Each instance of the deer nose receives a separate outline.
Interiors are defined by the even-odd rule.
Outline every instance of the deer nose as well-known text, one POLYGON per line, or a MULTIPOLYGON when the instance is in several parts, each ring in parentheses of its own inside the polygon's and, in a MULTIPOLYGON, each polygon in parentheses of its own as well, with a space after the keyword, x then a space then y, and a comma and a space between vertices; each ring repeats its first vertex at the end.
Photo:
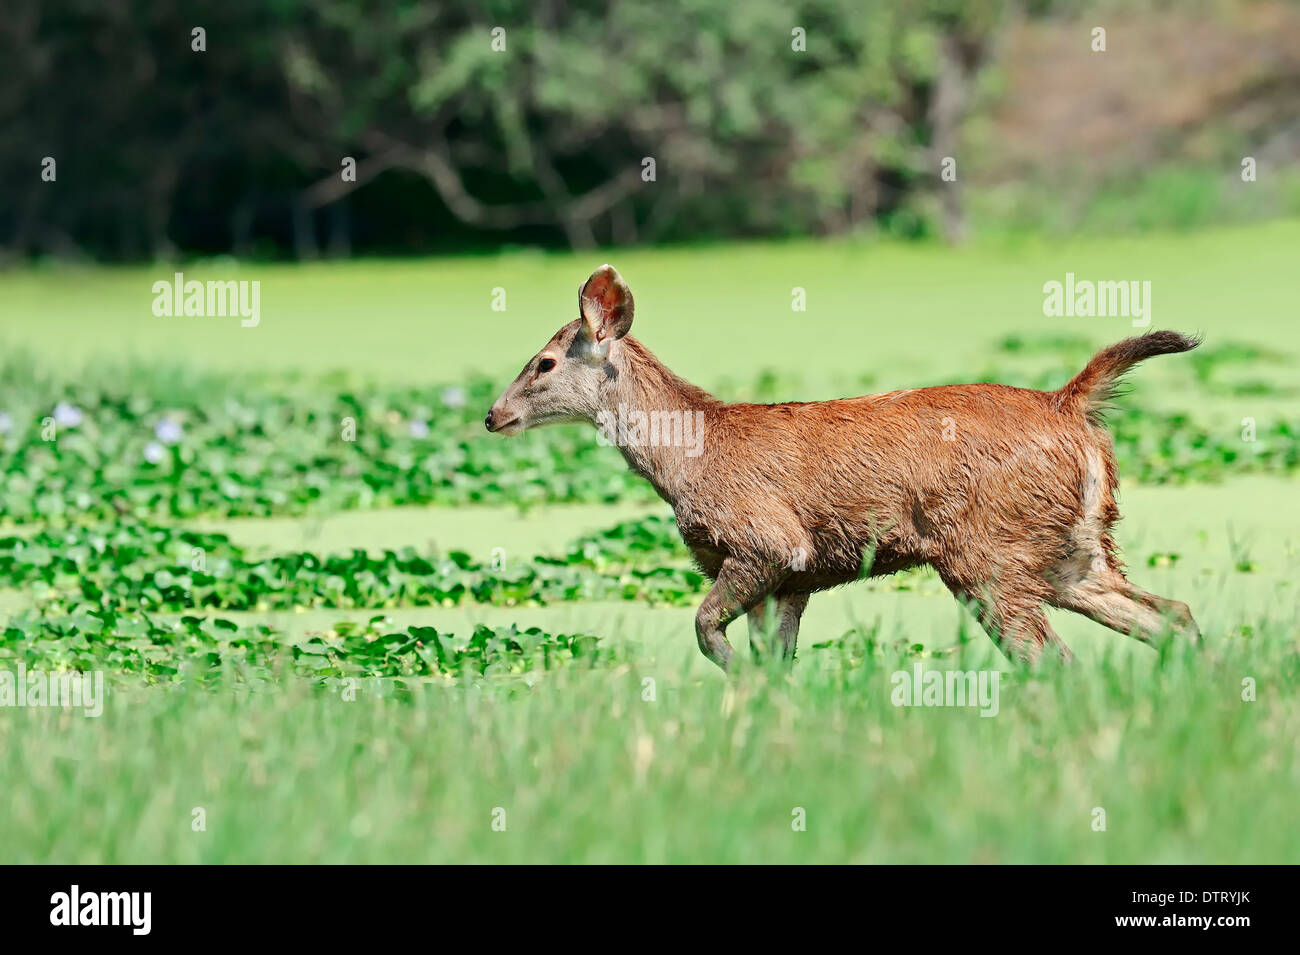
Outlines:
POLYGON ((489 410, 484 420, 485 427, 489 431, 493 431, 494 421, 494 410, 489 410))

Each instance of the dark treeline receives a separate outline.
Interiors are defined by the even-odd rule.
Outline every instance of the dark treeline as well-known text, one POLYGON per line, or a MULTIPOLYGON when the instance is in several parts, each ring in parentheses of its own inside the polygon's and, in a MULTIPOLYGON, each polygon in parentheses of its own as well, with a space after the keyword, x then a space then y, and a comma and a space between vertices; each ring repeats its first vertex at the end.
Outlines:
POLYGON ((456 250, 515 243, 579 247, 708 237, 835 233, 873 222, 905 235, 963 229, 958 189, 938 189, 939 160, 950 152, 980 71, 1009 15, 1002 0, 788 0, 574 3, 551 0, 301 0, 172 2, 168 0, 9 0, 0 21, 0 117, 6 134, 0 142, 0 246, 12 256, 61 255, 113 260, 228 253, 269 257, 456 250))

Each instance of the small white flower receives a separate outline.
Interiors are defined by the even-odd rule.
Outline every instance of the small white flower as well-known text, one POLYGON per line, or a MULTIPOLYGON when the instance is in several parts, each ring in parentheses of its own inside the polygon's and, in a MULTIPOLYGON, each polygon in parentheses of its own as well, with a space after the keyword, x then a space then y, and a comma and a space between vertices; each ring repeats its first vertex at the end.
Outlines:
POLYGON ((165 455, 165 450, 163 446, 157 442, 149 442, 144 450, 144 456, 147 461, 152 464, 157 464, 162 461, 165 455))
POLYGON ((449 408, 459 408, 464 407, 467 402, 467 394, 464 388, 452 386, 444 389, 441 396, 442 403, 449 408))
POLYGON ((173 445, 179 443, 184 436, 183 428, 176 420, 165 418, 158 422, 155 428, 155 437, 165 445, 173 445))
POLYGON ((420 419, 414 419, 409 422, 408 428, 411 436, 418 439, 422 439, 427 437, 430 430, 427 422, 420 419))
POLYGON ((83 421, 83 413, 79 408, 66 402, 61 401, 54 407, 53 416, 58 425, 64 427, 76 427, 83 421))

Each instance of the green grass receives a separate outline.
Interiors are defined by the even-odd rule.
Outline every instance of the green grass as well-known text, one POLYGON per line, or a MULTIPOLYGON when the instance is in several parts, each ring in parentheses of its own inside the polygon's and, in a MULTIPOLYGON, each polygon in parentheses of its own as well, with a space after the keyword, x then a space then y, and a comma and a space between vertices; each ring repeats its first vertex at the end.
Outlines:
POLYGON ((196 691, 131 693, 97 720, 26 710, 0 721, 1 762, 12 791, 0 828, 7 861, 128 862, 445 862, 1294 862, 1300 849, 1294 818, 1296 659, 1263 645, 1282 636, 1271 632, 1255 643, 1191 657, 1173 651, 1164 661, 1099 661, 1082 674, 1053 672, 1006 681, 994 719, 963 709, 898 708, 890 704, 890 672, 911 662, 886 656, 853 665, 829 651, 810 652, 790 681, 756 670, 730 686, 717 679, 681 680, 675 667, 637 667, 550 673, 530 687, 438 687, 406 702, 362 688, 353 702, 291 684, 247 694, 196 691), (1246 674, 1259 678, 1259 701, 1242 703, 1239 684, 1246 674), (206 831, 192 830, 195 808, 205 811, 206 831), (1096 808, 1106 811, 1106 831, 1093 830, 1096 808), (792 829, 799 810, 807 816, 804 832, 792 829))
MULTIPOLYGON (((1068 243, 983 244, 960 250, 859 242, 759 244, 585 256, 516 254, 456 260, 238 267, 239 276, 263 280, 263 324, 152 317, 149 286, 172 268, 0 273, 0 421, 0 670, 103 671, 110 691, 101 717, 47 708, 0 708, 0 750, 9 810, 0 820, 0 862, 618 861, 729 862, 1300 862, 1294 814, 1300 723, 1300 526, 1292 263, 1300 222, 1249 228, 1068 243), (1100 344, 1134 332, 1124 319, 1044 319, 1041 284, 1065 275, 1153 281, 1156 326, 1205 332, 1203 350, 1144 364, 1112 420, 1122 475, 1120 542, 1135 583, 1190 603, 1207 637, 1203 649, 1148 648, 1069 613, 1051 618, 1079 659, 1069 671, 1015 672, 927 570, 815 596, 805 617, 798 663, 788 676, 754 666, 729 682, 698 655, 691 624, 700 587, 659 501, 588 430, 556 427, 509 442, 481 430, 483 407, 573 309, 576 284, 605 257, 625 272, 637 297, 636 333, 681 373, 734 399, 812 398, 968 379, 1055 388, 1100 344), (1001 673, 999 712, 893 706, 891 674, 917 665, 1001 673), (83 413, 48 442, 40 425, 59 401, 83 413), (791 287, 808 289, 809 312, 790 312, 791 287), (494 286, 507 288, 508 310, 490 311, 494 286), (162 421, 182 426, 175 444, 159 439, 162 421), (356 441, 341 438, 341 418, 357 419, 356 441)), ((233 265, 193 263, 186 276, 209 279, 233 265)))

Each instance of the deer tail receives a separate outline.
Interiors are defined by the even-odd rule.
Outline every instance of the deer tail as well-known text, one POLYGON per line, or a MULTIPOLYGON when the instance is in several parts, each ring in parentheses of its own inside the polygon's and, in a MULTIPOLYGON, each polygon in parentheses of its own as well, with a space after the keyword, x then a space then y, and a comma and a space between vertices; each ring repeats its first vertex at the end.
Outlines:
POLYGON ((1080 372, 1055 394, 1056 407, 1061 411, 1082 413, 1095 420, 1099 420, 1108 402, 1114 397, 1121 378, 1130 367, 1143 360, 1158 355, 1184 352, 1201 345, 1201 338, 1163 329, 1124 340, 1099 351, 1080 372))

